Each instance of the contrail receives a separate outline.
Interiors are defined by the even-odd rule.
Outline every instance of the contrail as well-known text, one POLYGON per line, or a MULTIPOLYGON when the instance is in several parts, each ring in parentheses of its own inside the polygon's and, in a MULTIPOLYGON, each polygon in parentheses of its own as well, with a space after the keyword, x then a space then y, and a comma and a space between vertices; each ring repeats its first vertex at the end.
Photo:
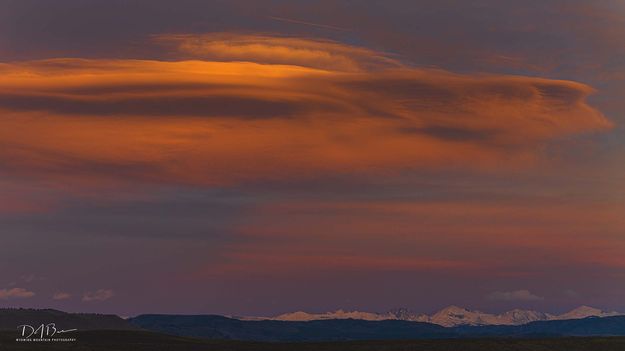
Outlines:
POLYGON ((339 27, 336 26, 320 24, 302 21, 286 18, 271 16, 267 16, 268 18, 279 21, 291 23, 300 24, 317 27, 322 28, 335 30, 342 31, 352 31, 352 29, 339 27))

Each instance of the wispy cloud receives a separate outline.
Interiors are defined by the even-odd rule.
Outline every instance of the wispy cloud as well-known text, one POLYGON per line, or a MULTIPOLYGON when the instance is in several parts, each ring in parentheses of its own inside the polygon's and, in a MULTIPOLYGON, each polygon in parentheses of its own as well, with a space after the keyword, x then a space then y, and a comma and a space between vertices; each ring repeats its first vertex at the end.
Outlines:
POLYGON ((65 300, 71 298, 72 295, 66 292, 57 292, 52 296, 53 300, 65 300))
POLYGON ((29 283, 33 281, 37 278, 34 274, 28 274, 20 277, 20 281, 21 280, 26 283, 29 283))
POLYGON ((28 298, 32 297, 36 294, 35 293, 26 289, 22 288, 12 288, 8 289, 0 289, 0 299, 5 299, 24 298, 28 298))
POLYGON ((91 292, 87 292, 83 294, 82 301, 86 302, 99 301, 104 301, 109 299, 113 297, 115 295, 114 294, 113 290, 107 289, 99 289, 99 290, 91 292))

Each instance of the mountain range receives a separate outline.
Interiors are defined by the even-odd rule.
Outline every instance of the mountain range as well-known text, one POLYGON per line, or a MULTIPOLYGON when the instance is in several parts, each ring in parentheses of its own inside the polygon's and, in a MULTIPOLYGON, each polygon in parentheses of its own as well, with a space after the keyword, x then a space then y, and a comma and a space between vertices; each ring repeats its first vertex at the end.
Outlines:
MULTIPOLYGON (((261 320, 243 320, 214 315, 164 315, 154 314, 140 315, 126 320, 114 315, 71 313, 48 309, 0 309, 0 331, 13 338, 17 335, 19 326, 24 324, 36 326, 53 322, 59 330, 77 329, 76 333, 88 333, 92 331, 140 332, 145 331, 205 339, 291 342, 365 340, 449 339, 482 338, 534 338, 580 336, 625 336, 625 316, 590 317, 578 319, 564 319, 591 313, 598 314, 594 309, 582 308, 560 316, 553 316, 562 319, 532 322, 520 325, 473 325, 465 324, 453 327, 447 327, 433 323, 395 319, 377 320, 372 321, 350 318, 303 321, 261 320)), ((407 318, 411 314, 403 309, 391 312, 397 318, 407 318)), ((344 312, 343 315, 358 316, 356 312, 344 312)), ((462 312, 457 309, 445 309, 457 313, 462 312)), ((463 319, 457 316, 453 318, 463 319)))
POLYGON ((351 319, 336 319, 301 321, 255 320, 241 320, 213 315, 141 315, 128 320, 137 327, 155 332, 188 337, 228 340, 295 342, 308 342, 362 340, 450 339, 483 338, 546 338, 576 336, 625 336, 625 316, 604 317, 604 318, 591 317, 580 319, 540 321, 519 325, 491 325, 446 327, 431 323, 397 320, 384 320, 374 321, 351 319))
POLYGON ((241 320, 308 321, 321 320, 350 319, 372 321, 395 320, 430 323, 448 327, 467 325, 472 326, 495 325, 523 325, 531 322, 559 320, 580 319, 590 317, 605 317, 616 316, 625 314, 611 311, 605 311, 587 306, 581 306, 563 314, 557 315, 529 310, 516 309, 499 314, 492 314, 451 305, 431 315, 415 313, 407 309, 397 309, 382 313, 337 310, 333 312, 321 313, 309 313, 301 311, 283 314, 273 317, 232 317, 241 320))

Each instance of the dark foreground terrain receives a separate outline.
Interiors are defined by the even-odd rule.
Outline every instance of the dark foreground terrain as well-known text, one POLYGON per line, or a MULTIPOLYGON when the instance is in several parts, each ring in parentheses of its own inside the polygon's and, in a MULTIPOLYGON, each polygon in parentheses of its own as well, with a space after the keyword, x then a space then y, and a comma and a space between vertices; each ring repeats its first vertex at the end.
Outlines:
POLYGON ((72 333, 72 337, 78 341, 69 343, 25 343, 15 342, 15 331, 0 332, 0 351, 41 350, 112 351, 198 351, 203 350, 220 351, 353 351, 472 351, 617 351, 625 351, 625 337, 571 338, 527 339, 455 339, 433 340, 367 341, 304 343, 267 343, 232 341, 204 340, 172 336, 144 331, 124 331, 103 330, 99 331, 87 331, 72 333))
POLYGON ((305 321, 306 322, 265 320, 259 321, 247 321, 212 315, 141 315, 128 320, 130 324, 142 329, 166 334, 197 338, 229 340, 276 342, 323 342, 373 340, 402 340, 480 338, 486 339, 505 338, 520 338, 531 339, 577 337, 625 336, 625 316, 563 320, 536 322, 515 326, 463 326, 448 328, 434 324, 418 322, 393 320, 373 321, 346 319, 305 321))

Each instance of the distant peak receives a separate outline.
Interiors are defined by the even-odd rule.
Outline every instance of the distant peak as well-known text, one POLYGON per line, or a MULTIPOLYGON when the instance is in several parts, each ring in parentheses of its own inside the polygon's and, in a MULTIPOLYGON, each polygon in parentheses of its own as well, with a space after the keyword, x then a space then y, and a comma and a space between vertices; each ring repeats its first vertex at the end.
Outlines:
POLYGON ((571 310, 574 311, 601 311, 603 310, 599 309, 589 306, 585 305, 583 305, 571 310))
POLYGON ((566 313, 565 314, 565 315, 574 314, 581 314, 596 315, 604 313, 604 311, 600 309, 584 305, 576 308, 566 313))
POLYGON ((603 317, 624 315, 616 312, 607 312, 590 306, 582 305, 566 313, 558 315, 516 308, 500 314, 491 314, 454 305, 450 305, 431 315, 419 314, 407 308, 396 308, 384 313, 353 311, 338 309, 333 312, 319 313, 309 313, 301 311, 283 314, 273 318, 253 317, 245 317, 241 319, 269 319, 289 321, 303 321, 337 319, 350 319, 376 321, 383 320, 397 320, 432 323, 449 327, 461 325, 519 325, 537 321, 561 320, 570 319, 580 319, 590 317, 603 317))
POLYGON ((461 312, 469 311, 468 309, 460 307, 456 305, 449 305, 441 310, 441 312, 444 311, 463 311, 461 312))

